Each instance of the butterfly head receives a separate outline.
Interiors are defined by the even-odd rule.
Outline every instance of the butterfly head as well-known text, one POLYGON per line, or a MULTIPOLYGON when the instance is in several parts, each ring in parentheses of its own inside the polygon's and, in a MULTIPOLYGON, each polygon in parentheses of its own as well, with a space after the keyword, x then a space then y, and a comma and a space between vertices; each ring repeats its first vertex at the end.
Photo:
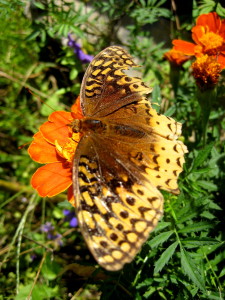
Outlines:
POLYGON ((79 133, 81 130, 81 120, 77 119, 74 119, 71 125, 71 127, 74 133, 79 133))

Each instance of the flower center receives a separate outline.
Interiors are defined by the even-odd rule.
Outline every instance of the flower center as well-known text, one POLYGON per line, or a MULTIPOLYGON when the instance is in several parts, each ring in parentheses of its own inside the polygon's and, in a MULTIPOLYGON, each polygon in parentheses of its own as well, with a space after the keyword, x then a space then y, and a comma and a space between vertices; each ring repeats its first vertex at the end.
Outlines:
POLYGON ((198 85, 201 89, 209 89, 214 87, 217 83, 220 75, 221 69, 221 67, 219 63, 217 63, 215 59, 206 55, 201 56, 203 57, 198 57, 196 61, 192 64, 193 74, 194 78, 195 78, 198 85))
POLYGON ((200 38, 199 39, 202 44, 204 47, 204 52, 210 55, 215 55, 219 53, 217 52, 220 52, 223 45, 223 39, 220 35, 216 34, 213 32, 208 32, 205 34, 200 38))

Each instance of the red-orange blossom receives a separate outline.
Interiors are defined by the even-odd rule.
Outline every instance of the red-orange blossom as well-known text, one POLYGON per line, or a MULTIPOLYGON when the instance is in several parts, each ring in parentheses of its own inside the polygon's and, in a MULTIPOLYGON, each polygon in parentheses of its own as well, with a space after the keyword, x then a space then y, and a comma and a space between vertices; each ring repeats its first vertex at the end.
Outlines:
POLYGON ((37 162, 45 165, 39 168, 33 175, 31 179, 31 185, 37 190, 39 195, 43 197, 47 196, 50 197, 54 196, 68 189, 68 199, 74 206, 74 202, 72 188, 72 164, 75 151, 78 143, 81 137, 79 133, 73 133, 72 129, 70 125, 74 119, 80 119, 83 117, 81 111, 79 97, 76 102, 71 108, 71 112, 59 111, 55 111, 49 116, 48 121, 42 124, 38 132, 34 135, 34 139, 28 149, 28 152, 32 159, 37 162))
POLYGON ((199 57, 206 55, 214 57, 217 62, 221 65, 221 69, 225 68, 225 20, 221 20, 219 16, 218 16, 216 12, 212 12, 207 14, 203 14, 198 17, 196 21, 196 25, 192 29, 192 38, 194 43, 189 42, 181 40, 173 40, 174 49, 181 52, 186 55, 189 55, 199 57))

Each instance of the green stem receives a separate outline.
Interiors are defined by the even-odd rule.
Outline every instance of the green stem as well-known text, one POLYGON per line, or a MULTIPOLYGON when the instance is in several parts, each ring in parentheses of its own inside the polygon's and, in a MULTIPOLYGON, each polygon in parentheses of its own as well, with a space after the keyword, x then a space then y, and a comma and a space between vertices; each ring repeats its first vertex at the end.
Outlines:
POLYGON ((212 105, 215 101, 217 94, 216 88, 213 89, 204 91, 202 91, 198 89, 197 92, 197 98, 201 108, 202 124, 202 136, 203 146, 205 146, 207 142, 207 137, 208 123, 212 105))
POLYGON ((171 82, 174 94, 174 98, 175 97, 177 96, 177 92, 179 84, 180 72, 181 68, 173 65, 171 63, 170 66, 170 82, 171 82))

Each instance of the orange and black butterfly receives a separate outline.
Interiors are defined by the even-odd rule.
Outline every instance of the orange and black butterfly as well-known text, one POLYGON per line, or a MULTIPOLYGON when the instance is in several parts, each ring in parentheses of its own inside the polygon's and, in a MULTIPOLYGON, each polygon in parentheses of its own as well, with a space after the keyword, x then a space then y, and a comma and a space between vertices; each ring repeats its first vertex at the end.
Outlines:
POLYGON ((160 188, 175 194, 179 193, 177 179, 184 162, 184 155, 187 151, 186 147, 182 142, 177 140, 181 133, 181 124, 171 118, 157 114, 143 94, 151 93, 151 89, 146 86, 140 78, 128 76, 125 71, 136 65, 129 54, 122 48, 117 46, 112 46, 105 49, 96 56, 89 66, 84 77, 81 89, 81 107, 84 118, 73 122, 73 131, 82 133, 82 137, 77 148, 74 159, 73 172, 74 193, 79 223, 82 233, 91 252, 99 264, 107 270, 114 271, 121 269, 125 263, 131 262, 151 232, 156 226, 163 213, 163 197, 159 190, 160 188))

